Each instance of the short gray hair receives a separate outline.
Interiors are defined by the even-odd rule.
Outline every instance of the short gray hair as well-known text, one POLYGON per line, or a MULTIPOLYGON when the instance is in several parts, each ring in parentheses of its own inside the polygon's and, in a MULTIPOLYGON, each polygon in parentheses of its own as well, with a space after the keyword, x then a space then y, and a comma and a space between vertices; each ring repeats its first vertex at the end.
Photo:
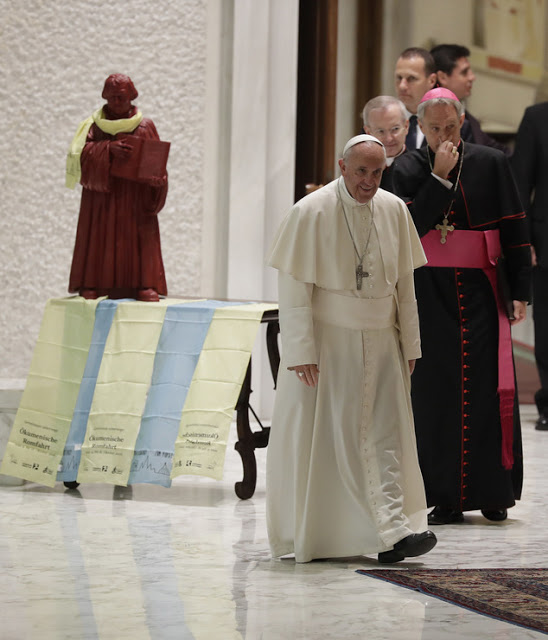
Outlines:
POLYGON ((402 121, 406 121, 408 119, 406 110, 404 104, 398 99, 392 96, 382 95, 374 98, 368 101, 363 108, 362 115, 364 127, 369 127, 369 118, 371 111, 378 109, 379 110, 383 110, 393 105, 397 106, 401 110, 402 121))
POLYGON ((419 120, 423 120, 426 109, 431 106, 442 105, 447 105, 452 106, 455 110, 459 119, 464 113, 465 109, 461 102, 457 100, 453 100, 449 98, 441 98, 436 98, 419 103, 417 111, 417 116, 419 120))

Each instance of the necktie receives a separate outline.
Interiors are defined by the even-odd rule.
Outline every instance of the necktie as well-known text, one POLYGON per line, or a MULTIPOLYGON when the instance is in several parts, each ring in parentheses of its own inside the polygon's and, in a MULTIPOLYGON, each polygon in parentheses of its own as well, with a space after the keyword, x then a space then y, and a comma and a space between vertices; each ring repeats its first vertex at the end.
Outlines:
POLYGON ((409 128, 408 132, 406 136, 406 147, 410 150, 415 150, 417 146, 417 115, 411 115, 409 119, 409 128))

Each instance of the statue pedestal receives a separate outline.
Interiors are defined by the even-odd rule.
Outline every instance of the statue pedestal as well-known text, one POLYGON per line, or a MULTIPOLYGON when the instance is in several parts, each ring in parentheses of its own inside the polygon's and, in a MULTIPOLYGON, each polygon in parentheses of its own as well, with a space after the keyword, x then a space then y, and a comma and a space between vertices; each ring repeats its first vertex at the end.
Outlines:
MULTIPOLYGON (((24 389, 25 385, 25 380, 19 379, 0 379, 0 464, 2 461, 6 447, 24 389)), ((26 482, 22 479, 0 474, 0 486, 20 486, 26 482)))

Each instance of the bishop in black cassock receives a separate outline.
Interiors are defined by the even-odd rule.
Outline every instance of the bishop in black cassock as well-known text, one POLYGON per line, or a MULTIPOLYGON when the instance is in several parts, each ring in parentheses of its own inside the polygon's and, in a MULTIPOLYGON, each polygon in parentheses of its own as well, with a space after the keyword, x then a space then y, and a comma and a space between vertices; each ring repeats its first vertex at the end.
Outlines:
POLYGON ((436 508, 429 516, 429 524, 444 524, 463 521, 463 511, 480 509, 490 520, 503 520, 521 494, 523 469, 520 425, 517 392, 501 389, 503 377, 512 384, 515 379, 508 322, 501 310, 501 297, 494 281, 493 270, 497 255, 487 256, 488 268, 477 268, 478 251, 470 249, 469 241, 492 246, 498 235, 506 266, 510 295, 518 321, 524 318, 526 301, 530 298, 530 247, 526 221, 506 157, 499 150, 463 142, 460 138, 460 126, 464 118, 458 99, 447 98, 448 89, 434 89, 424 96, 419 115, 429 146, 403 155, 394 166, 394 192, 407 202, 424 247, 432 241, 433 252, 428 265, 415 272, 423 357, 417 364, 412 380, 412 397, 420 465, 424 478, 428 505, 436 508), (440 161, 454 158, 448 175, 435 175, 437 153, 440 161), (455 255, 446 261, 445 246, 455 255), (499 341, 499 333, 506 335, 506 347, 499 341), (459 231, 477 232, 471 235, 459 231))

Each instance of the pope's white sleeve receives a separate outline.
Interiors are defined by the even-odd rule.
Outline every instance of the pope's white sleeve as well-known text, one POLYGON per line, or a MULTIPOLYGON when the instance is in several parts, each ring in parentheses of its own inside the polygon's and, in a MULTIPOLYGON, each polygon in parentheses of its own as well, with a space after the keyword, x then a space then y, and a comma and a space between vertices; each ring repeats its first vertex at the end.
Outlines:
POLYGON ((318 364, 314 335, 314 330, 312 310, 312 297, 314 286, 313 284, 299 282, 289 275, 280 271, 278 276, 279 310, 283 363, 288 367, 305 364, 318 364))
POLYGON ((400 329, 400 338, 404 360, 413 360, 421 357, 420 333, 417 306, 415 295, 413 272, 399 279, 397 284, 398 306, 398 322, 400 329))

